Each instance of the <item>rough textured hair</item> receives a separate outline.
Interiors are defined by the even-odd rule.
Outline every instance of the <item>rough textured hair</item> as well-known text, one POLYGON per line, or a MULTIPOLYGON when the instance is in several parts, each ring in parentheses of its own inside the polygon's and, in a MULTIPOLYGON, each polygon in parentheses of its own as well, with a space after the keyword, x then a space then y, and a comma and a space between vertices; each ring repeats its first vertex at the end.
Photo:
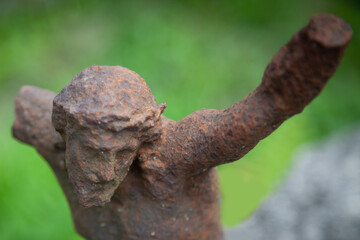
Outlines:
POLYGON ((165 108, 165 104, 161 104, 157 105, 151 92, 145 81, 136 73, 126 68, 119 66, 98 66, 94 65, 85 69, 75 76, 70 83, 66 85, 60 93, 54 98, 53 107, 52 121, 55 128, 58 132, 63 133, 68 122, 75 122, 81 126, 88 127, 92 127, 97 126, 119 132, 124 129, 135 129, 141 131, 153 127, 159 119, 161 114, 165 108))

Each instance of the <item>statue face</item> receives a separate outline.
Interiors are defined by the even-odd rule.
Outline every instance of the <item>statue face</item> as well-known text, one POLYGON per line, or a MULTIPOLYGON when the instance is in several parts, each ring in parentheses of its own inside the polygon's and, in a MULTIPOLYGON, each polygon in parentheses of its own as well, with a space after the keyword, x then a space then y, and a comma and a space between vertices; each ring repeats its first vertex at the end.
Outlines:
POLYGON ((66 161, 69 177, 72 182, 77 193, 81 204, 88 207, 95 205, 103 205, 108 202, 116 189, 125 177, 136 156, 140 143, 137 136, 138 132, 136 131, 123 130, 119 132, 98 128, 90 128, 78 127, 77 129, 71 128, 73 131, 66 131, 66 161))
POLYGON ((54 99, 52 119, 54 127, 62 136, 66 143, 66 163, 69 177, 79 198, 80 202, 83 206, 97 206, 109 201, 114 192, 126 175, 135 158, 141 142, 150 142, 160 137, 160 128, 158 128, 161 114, 164 110, 166 105, 162 104, 157 105, 147 84, 139 75, 128 69, 118 66, 92 66, 81 71, 54 99))

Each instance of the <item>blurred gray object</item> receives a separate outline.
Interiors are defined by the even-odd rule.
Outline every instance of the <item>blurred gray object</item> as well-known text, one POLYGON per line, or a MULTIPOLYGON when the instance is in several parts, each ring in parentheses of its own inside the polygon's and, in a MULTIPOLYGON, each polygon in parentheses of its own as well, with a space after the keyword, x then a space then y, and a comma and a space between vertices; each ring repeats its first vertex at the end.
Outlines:
POLYGON ((296 155, 294 165, 283 185, 277 190, 275 194, 266 199, 255 213, 238 227, 227 230, 226 235, 226 240, 290 240, 360 240, 360 127, 351 130, 338 134, 323 142, 302 148, 296 155))

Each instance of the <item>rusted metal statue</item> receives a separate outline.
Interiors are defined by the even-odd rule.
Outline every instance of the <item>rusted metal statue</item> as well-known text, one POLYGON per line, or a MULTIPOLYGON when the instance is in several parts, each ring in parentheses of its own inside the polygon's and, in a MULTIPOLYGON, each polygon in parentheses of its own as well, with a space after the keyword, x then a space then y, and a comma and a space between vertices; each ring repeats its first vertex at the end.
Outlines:
POLYGON ((246 98, 224 110, 205 109, 197 111, 177 122, 168 119, 161 115, 166 104, 157 104, 144 80, 136 73, 120 66, 91 66, 81 72, 57 95, 49 91, 29 86, 22 87, 16 99, 16 117, 13 127, 13 136, 25 143, 33 145, 48 162, 56 175, 69 202, 76 229, 83 237, 90 239, 223 239, 219 213, 219 202, 216 166, 240 159, 260 141, 271 133, 285 120, 298 113, 317 96, 335 71, 352 36, 351 27, 340 18, 325 14, 316 16, 279 51, 266 68, 262 83, 246 98))

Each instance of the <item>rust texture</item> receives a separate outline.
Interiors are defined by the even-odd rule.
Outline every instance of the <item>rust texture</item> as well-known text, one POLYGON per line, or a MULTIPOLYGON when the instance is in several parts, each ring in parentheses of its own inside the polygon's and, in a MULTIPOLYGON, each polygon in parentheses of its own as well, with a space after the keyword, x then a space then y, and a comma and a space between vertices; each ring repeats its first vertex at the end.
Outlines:
POLYGON ((266 68, 261 84, 244 99, 224 110, 199 110, 176 122, 161 115, 166 104, 157 104, 144 80, 136 73, 120 66, 92 66, 82 71, 58 94, 30 86, 22 87, 15 101, 16 118, 13 127, 14 137, 35 147, 51 166, 59 181, 69 202, 76 230, 87 239, 223 239, 219 213, 219 196, 215 166, 240 159, 262 139, 270 134, 284 121, 293 115, 299 113, 318 95, 335 71, 352 36, 351 27, 340 18, 324 14, 314 16, 308 25, 292 37, 291 41, 281 48, 266 68))

